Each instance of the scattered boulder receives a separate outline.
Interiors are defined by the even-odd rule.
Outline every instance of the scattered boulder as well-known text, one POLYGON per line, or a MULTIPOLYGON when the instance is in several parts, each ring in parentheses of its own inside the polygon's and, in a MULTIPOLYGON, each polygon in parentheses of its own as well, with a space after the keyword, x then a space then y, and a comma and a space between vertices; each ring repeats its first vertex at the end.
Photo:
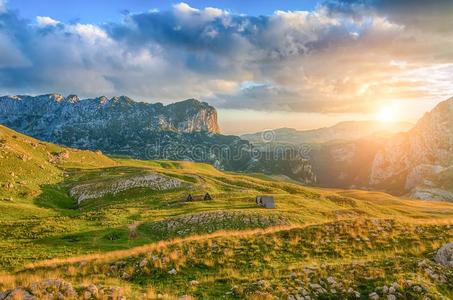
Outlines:
POLYGON ((435 257, 435 261, 439 264, 448 267, 453 267, 453 243, 448 243, 440 248, 437 252, 436 256, 435 257))
POLYGON ((128 280, 132 277, 126 272, 123 272, 122 276, 120 277, 124 280, 128 280))
POLYGON ((142 260, 139 265, 141 269, 142 267, 142 269, 144 268, 148 265, 148 261, 146 258, 142 260))

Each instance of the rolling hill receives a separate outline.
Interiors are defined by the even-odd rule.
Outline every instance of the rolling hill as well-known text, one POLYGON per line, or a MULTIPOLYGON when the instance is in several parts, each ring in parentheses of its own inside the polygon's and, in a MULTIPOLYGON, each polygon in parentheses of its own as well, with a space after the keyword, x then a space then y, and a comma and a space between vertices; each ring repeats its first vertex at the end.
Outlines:
POLYGON ((437 249, 453 239, 453 204, 443 202, 406 200, 383 193, 351 190, 309 188, 290 181, 272 178, 258 173, 248 175, 221 171, 207 164, 178 161, 146 161, 108 157, 99 152, 81 151, 38 141, 0 126, 1 146, 0 254, 0 299, 42 298, 95 299, 274 299, 346 299, 386 297, 390 299, 444 299, 452 297, 453 275, 451 268, 436 263, 434 257, 437 249), (255 196, 264 194, 271 195, 276 199, 276 209, 265 209, 255 206, 255 196), (214 200, 186 202, 187 194, 203 196, 208 191, 214 200))

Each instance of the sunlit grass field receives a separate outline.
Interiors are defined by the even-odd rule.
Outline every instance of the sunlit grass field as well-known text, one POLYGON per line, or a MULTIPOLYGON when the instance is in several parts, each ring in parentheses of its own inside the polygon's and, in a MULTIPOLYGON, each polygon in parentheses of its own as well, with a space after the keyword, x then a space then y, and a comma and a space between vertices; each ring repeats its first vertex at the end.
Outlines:
MULTIPOLYGON (((178 298, 184 296, 200 299, 368 299, 373 292, 385 300, 389 294, 401 299, 448 299, 453 297, 453 271, 433 263, 433 256, 439 247, 453 239, 453 204, 443 202, 417 201, 399 198, 381 192, 308 188, 293 182, 272 178, 262 174, 243 174, 223 172, 207 164, 165 161, 142 161, 107 157, 99 153, 69 149, 41 142, 0 127, 0 270, 0 291, 51 278, 62 279, 76 286, 95 284, 121 287, 128 299, 178 298), (75 185, 112 182, 117 179, 148 173, 157 173, 181 181, 181 187, 161 191, 148 188, 134 188, 78 203, 68 193, 75 185), (276 201, 276 209, 265 209, 256 206, 254 198, 259 195, 273 195, 276 201), (186 202, 187 194, 204 195, 208 191, 214 200, 186 202), (394 293, 387 292, 392 286, 394 293)), ((92 299, 103 299, 92 294, 92 299)))

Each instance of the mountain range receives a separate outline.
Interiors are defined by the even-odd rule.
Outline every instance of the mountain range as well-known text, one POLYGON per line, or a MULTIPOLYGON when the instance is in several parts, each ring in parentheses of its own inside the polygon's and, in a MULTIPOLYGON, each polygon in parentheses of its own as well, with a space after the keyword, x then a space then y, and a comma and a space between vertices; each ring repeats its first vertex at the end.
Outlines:
POLYGON ((309 160, 313 170, 318 179, 318 183, 325 186, 354 187, 382 190, 399 195, 406 195, 412 198, 421 199, 453 200, 453 97, 438 104, 432 111, 426 113, 410 130, 398 133, 388 137, 367 137, 352 141, 333 143, 327 143, 313 147, 309 160))
POLYGON ((0 121, 24 133, 35 136, 43 140, 49 140, 82 148, 99 148, 113 141, 116 136, 127 136, 134 140, 139 136, 162 131, 185 133, 203 132, 216 134, 220 132, 217 120, 217 112, 212 106, 194 99, 187 100, 168 105, 136 102, 126 96, 114 97, 110 99, 103 96, 97 98, 81 100, 75 95, 64 97, 59 94, 49 94, 34 97, 30 96, 8 96, 0 98, 0 121))
MULTIPOLYGON (((47 94, 35 97, 29 96, 10 96, 0 97, 0 123, 23 133, 39 139, 80 149, 101 150, 109 154, 151 159, 162 158, 197 160, 193 153, 191 145, 202 145, 209 146, 213 144, 232 145, 239 138, 217 135, 220 131, 217 120, 217 111, 206 103, 191 99, 167 105, 137 102, 125 96, 109 98, 103 97, 81 100, 75 95, 64 97, 59 94, 47 94)), ((218 165, 225 162, 220 162, 220 158, 209 156, 200 158, 218 165)))
POLYGON ((142 159, 165 159, 207 162, 220 169, 233 171, 256 172, 285 176, 304 183, 330 187, 374 189, 384 190, 400 195, 407 194, 415 198, 453 200, 451 183, 453 159, 453 133, 451 129, 453 120, 453 98, 441 103, 432 111, 428 113, 411 128, 411 124, 402 122, 390 124, 370 121, 343 122, 331 127, 305 131, 299 131, 288 128, 240 136, 222 135, 217 120, 217 110, 206 103, 191 99, 167 105, 136 102, 125 96, 111 98, 101 97, 83 100, 74 95, 64 97, 57 93, 38 96, 0 96, 0 123, 20 132, 42 140, 80 149, 99 150, 111 155, 119 155, 142 159), (295 145, 295 149, 300 150, 301 145, 308 145, 306 153, 290 153, 286 147, 282 152, 278 145, 295 145))
POLYGON ((343 122, 331 127, 305 131, 299 131, 292 129, 280 129, 241 136, 264 149, 267 144, 298 144, 307 143, 310 147, 307 163, 316 179, 316 184, 329 187, 373 189, 383 190, 399 195, 407 195, 412 198, 423 199, 453 200, 453 128, 453 97, 438 104, 432 111, 426 113, 414 126, 409 123, 394 123, 390 124, 377 122, 343 122))
POLYGON ((344 121, 330 127, 308 130, 298 130, 291 128, 282 128, 254 133, 241 135, 242 138, 253 143, 260 143, 272 141, 278 143, 302 144, 305 143, 322 143, 336 141, 341 141, 354 140, 368 136, 387 136, 399 132, 406 131, 413 127, 413 124, 408 122, 393 122, 389 123, 377 121, 344 121))

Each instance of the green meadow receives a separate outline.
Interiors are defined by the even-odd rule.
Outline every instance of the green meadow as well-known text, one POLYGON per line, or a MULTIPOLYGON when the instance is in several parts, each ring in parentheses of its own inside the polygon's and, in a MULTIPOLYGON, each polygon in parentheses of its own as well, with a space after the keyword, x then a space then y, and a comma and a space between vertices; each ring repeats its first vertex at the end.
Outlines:
MULTIPOLYGON (((434 262, 433 258, 437 249, 453 239, 453 204, 445 202, 415 201, 396 197, 380 192, 313 188, 260 174, 246 174, 223 172, 207 164, 170 161, 144 161, 108 157, 99 152, 74 150, 38 141, 0 126, 0 291, 29 285, 47 279, 61 279, 79 289, 88 284, 119 287, 127 299, 277 299, 368 299, 376 295, 383 299, 427 299, 449 299, 453 297, 453 271, 434 262), (70 193, 75 186, 87 186, 94 192, 106 186, 117 186, 120 181, 146 174, 158 174, 181 183, 178 187, 163 189, 135 187, 78 202, 70 193), (259 195, 272 195, 276 202, 276 209, 257 208, 255 197, 259 195), (213 200, 186 202, 187 194, 202 195, 208 192, 213 200)), ((93 293, 87 299, 116 298, 93 293)))

